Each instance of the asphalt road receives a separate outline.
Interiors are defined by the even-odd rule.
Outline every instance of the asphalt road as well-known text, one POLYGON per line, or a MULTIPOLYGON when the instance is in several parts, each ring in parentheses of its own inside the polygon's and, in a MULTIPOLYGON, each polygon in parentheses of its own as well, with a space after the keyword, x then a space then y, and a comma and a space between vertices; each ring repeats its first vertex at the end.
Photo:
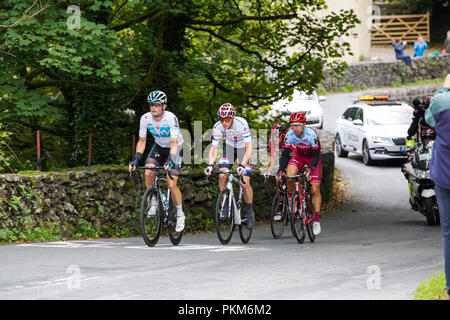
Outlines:
MULTIPOLYGON (((219 244, 216 234, 186 235, 178 247, 173 247, 167 237, 162 238, 156 247, 148 248, 140 238, 45 243, 0 246, 0 299, 201 299, 235 300, 243 299, 412 299, 412 294, 421 282, 431 277, 433 272, 444 269, 440 228, 428 226, 423 216, 409 208, 406 182, 397 163, 386 163, 371 167, 364 166, 360 157, 352 156, 344 159, 336 158, 336 165, 347 179, 352 200, 336 211, 322 217, 322 232, 313 244, 308 239, 300 246, 287 229, 281 239, 273 240, 269 225, 257 225, 247 246, 240 243, 239 235, 235 234, 230 244, 226 246, 219 244)), ((356 94, 331 94, 323 104, 325 111, 325 129, 333 131, 334 121, 356 94)))

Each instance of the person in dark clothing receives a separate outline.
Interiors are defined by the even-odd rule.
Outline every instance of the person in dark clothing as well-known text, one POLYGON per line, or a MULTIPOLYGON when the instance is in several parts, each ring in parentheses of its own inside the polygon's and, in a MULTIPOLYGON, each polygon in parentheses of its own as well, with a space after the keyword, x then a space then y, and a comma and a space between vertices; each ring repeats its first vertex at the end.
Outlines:
MULTIPOLYGON (((421 107, 420 102, 421 101, 417 98, 413 100, 413 105, 414 109, 413 114, 413 119, 411 124, 407 132, 408 133, 407 140, 411 140, 418 132, 419 126, 419 120, 424 119, 425 109, 421 107)), ((422 125, 425 124, 423 121, 422 125)))
POLYGON ((404 52, 403 52, 406 47, 407 42, 400 39, 397 39, 396 41, 391 44, 393 45, 395 50, 396 58, 400 60, 404 60, 406 64, 410 67, 414 69, 416 69, 416 67, 412 61, 410 56, 409 55, 405 55, 404 52))

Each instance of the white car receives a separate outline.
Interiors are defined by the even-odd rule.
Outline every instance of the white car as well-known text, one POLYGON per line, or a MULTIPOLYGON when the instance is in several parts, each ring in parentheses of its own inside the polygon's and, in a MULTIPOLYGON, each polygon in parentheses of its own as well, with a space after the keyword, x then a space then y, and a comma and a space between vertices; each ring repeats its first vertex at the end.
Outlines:
POLYGON ((345 157, 351 152, 362 155, 364 164, 369 165, 373 164, 375 160, 398 159, 404 159, 408 156, 404 154, 407 131, 412 121, 413 113, 413 108, 406 103, 390 100, 386 97, 364 97, 349 106, 336 123, 335 138, 335 150, 338 157, 345 157))
POLYGON ((271 105, 271 109, 268 114, 268 118, 272 119, 279 118, 287 122, 289 122, 290 115, 295 112, 303 112, 306 117, 306 122, 309 127, 322 129, 323 125, 323 110, 319 103, 327 98, 323 96, 317 96, 315 90, 311 94, 301 91, 295 90, 291 101, 286 99, 280 100, 271 105))

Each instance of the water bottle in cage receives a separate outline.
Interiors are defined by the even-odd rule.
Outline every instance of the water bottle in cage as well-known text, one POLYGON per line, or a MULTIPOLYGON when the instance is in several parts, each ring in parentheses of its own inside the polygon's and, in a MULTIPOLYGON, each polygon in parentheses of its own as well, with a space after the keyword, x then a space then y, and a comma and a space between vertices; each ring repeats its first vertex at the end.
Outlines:
POLYGON ((167 210, 168 210, 168 202, 164 193, 161 193, 161 197, 164 209, 167 210))

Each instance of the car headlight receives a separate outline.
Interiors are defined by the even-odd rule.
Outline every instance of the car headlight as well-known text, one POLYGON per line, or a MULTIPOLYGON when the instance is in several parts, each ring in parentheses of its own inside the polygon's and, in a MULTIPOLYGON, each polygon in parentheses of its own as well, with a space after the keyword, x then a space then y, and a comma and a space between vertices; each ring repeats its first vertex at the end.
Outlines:
POLYGON ((386 137, 374 136, 373 135, 372 139, 374 143, 389 143, 390 141, 390 139, 386 137))

